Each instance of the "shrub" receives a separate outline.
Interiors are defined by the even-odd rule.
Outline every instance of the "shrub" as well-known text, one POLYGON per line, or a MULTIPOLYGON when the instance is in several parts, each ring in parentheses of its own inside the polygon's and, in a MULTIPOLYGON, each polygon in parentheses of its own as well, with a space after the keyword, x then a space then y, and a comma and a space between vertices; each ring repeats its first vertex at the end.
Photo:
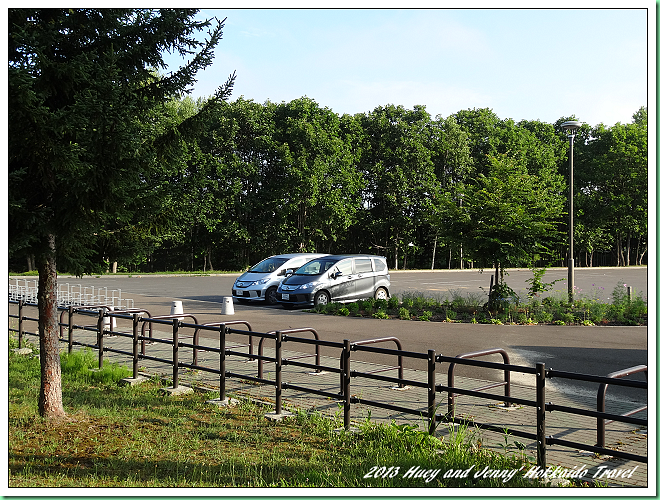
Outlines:
POLYGON ((378 311, 374 312, 372 316, 377 319, 389 319, 389 317, 384 309, 379 309, 378 311))
POLYGON ((388 308, 391 309, 397 309, 399 306, 399 300, 397 297, 393 296, 391 296, 388 300, 388 308))
POLYGON ((409 310, 404 307, 400 307, 398 311, 398 315, 401 320, 410 320, 410 314, 409 310))
POLYGON ((544 310, 539 310, 541 311, 535 311, 533 314, 533 319, 538 323, 551 323, 553 320, 553 315, 550 313, 544 310))
POLYGON ((347 307, 343 307, 339 308, 336 314, 339 315, 345 316, 349 316, 351 312, 347 307))
POLYGON ((384 309, 386 310, 388 306, 388 300, 386 299, 379 299, 375 300, 374 305, 375 309, 379 310, 384 309))
POLYGON ((432 317, 432 312, 430 311, 424 311, 417 319, 421 321, 430 321, 432 317))

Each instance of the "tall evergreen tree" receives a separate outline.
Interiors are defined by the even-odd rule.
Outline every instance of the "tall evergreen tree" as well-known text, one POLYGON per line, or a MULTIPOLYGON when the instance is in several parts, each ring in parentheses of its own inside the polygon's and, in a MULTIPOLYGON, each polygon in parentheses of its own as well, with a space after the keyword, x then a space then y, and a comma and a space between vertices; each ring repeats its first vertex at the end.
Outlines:
POLYGON ((175 124, 162 119, 166 101, 186 93, 197 72, 212 64, 213 50, 221 38, 223 24, 217 20, 195 21, 196 10, 185 9, 147 10, 118 9, 9 9, 9 254, 34 255, 39 274, 38 308, 42 379, 39 406, 40 414, 47 417, 63 416, 57 322, 57 262, 66 264, 66 268, 80 274, 93 270, 101 260, 94 252, 97 240, 111 225, 115 230, 138 225, 147 232, 166 221, 167 186, 159 181, 177 153, 180 139, 195 133, 201 116, 229 96, 235 76, 231 76, 197 114, 175 124), (160 78, 157 73, 167 69, 163 56, 166 51, 192 57, 186 65, 160 78), (209 29, 205 41, 195 39, 199 31, 209 29))

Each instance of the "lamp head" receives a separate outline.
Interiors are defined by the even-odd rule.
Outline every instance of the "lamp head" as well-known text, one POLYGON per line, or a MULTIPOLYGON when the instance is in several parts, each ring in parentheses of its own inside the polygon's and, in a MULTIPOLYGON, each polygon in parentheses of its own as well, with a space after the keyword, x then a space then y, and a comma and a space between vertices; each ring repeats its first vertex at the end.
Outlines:
POLYGON ((574 135, 576 130, 580 127, 581 123, 578 121, 567 121, 565 122, 564 122, 560 125, 569 136, 574 135))

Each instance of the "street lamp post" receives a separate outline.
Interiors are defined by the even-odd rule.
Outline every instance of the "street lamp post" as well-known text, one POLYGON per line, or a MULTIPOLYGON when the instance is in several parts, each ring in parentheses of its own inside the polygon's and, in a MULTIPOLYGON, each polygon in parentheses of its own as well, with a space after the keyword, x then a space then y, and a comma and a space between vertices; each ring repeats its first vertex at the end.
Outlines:
POLYGON ((574 195, 573 174, 573 158, 574 140, 576 132, 580 126, 580 122, 576 121, 567 121, 561 124, 562 129, 566 132, 570 142, 569 171, 569 244, 568 267, 568 297, 569 303, 573 303, 574 287, 574 229, 573 222, 574 214, 573 199, 574 195))

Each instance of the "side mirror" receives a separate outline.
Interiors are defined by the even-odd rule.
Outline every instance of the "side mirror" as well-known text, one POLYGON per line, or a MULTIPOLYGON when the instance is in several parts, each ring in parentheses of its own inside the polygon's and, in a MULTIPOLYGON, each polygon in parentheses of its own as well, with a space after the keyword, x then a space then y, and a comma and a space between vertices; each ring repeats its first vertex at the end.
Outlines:
POLYGON ((294 270, 292 269, 286 269, 284 272, 285 276, 289 277, 290 276, 294 273, 294 270))
POLYGON ((340 271, 338 270, 333 273, 331 277, 334 279, 338 279, 337 278, 342 276, 344 274, 340 271))

